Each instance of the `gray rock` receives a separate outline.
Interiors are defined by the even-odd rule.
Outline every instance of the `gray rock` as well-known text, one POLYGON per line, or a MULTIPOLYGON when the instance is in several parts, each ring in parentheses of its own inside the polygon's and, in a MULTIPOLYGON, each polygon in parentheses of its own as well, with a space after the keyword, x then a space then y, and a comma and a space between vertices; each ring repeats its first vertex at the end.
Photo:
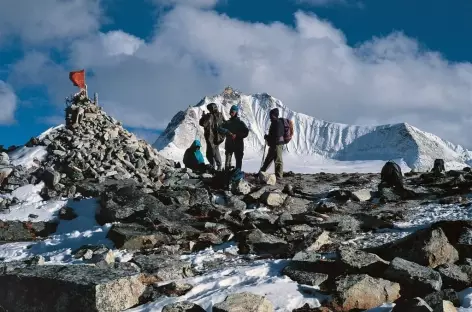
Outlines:
POLYGON ((356 201, 367 201, 371 199, 372 195, 372 191, 369 189, 362 189, 360 190, 359 190, 352 192, 352 194, 351 198, 356 201))
POLYGON ((263 172, 261 171, 259 175, 259 180, 263 183, 267 185, 275 185, 277 181, 275 174, 271 173, 263 172))
POLYGON ((400 284, 379 278, 373 278, 364 274, 359 275, 350 275, 338 277, 336 280, 336 289, 333 300, 332 305, 335 311, 351 311, 359 309, 366 310, 382 305, 384 303, 391 303, 400 297, 400 284))
POLYGON ((472 267, 468 266, 460 266, 453 264, 448 264, 437 267, 436 270, 440 273, 443 283, 443 287, 449 287, 457 291, 461 291, 466 288, 472 286, 471 276, 472 278, 472 267))
POLYGON ((0 307, 10 311, 115 311, 120 311, 130 308, 139 303, 139 298, 143 293, 146 287, 141 283, 139 274, 113 269, 102 269, 91 266, 71 265, 57 266, 49 265, 47 266, 35 266, 16 270, 0 276, 0 282, 4 290, 0 294, 0 307))
POLYGON ((180 302, 174 303, 164 306, 161 312, 205 312, 206 310, 199 306, 195 304, 188 301, 184 301, 180 302))
POLYGON ((77 216, 73 208, 69 207, 64 207, 59 210, 59 218, 63 220, 72 220, 76 218, 77 216))
POLYGON ((257 229, 248 231, 239 234, 238 241, 238 246, 240 254, 245 254, 254 253, 260 255, 270 255, 274 256, 286 254, 289 250, 289 244, 284 240, 269 234, 264 233, 257 229))
POLYGON ((300 284, 315 286, 320 286, 324 282, 328 280, 329 276, 328 274, 323 273, 311 272, 299 269, 295 266, 289 265, 284 268, 283 273, 293 280, 300 284))
POLYGON ((374 248, 368 249, 371 252, 375 253, 386 260, 390 260, 395 257, 399 257, 409 261, 415 262, 421 265, 434 268, 442 264, 453 263, 460 259, 457 251, 449 242, 443 230, 439 228, 430 228, 419 230, 414 233, 396 241, 374 248))
POLYGON ((113 225, 106 236, 115 244, 116 248, 130 250, 139 250, 145 248, 153 248, 156 244, 161 243, 165 244, 169 243, 169 239, 167 235, 138 224, 122 224, 118 223, 113 225))
POLYGON ((347 247, 343 247, 338 250, 338 255, 340 263, 345 271, 352 273, 361 273, 368 274, 374 277, 378 277, 382 276, 384 272, 387 268, 390 263, 386 261, 374 254, 368 253, 352 248, 347 247))
POLYGON ((140 269, 145 273, 152 276, 158 280, 156 281, 164 281, 171 280, 180 279, 193 276, 194 274, 191 268, 191 264, 187 262, 181 260, 177 257, 173 256, 168 256, 156 254, 152 254, 148 255, 135 255, 131 261, 137 264, 140 269))
POLYGON ((424 295, 424 300, 433 310, 438 306, 442 304, 443 300, 446 300, 452 302, 455 306, 459 306, 461 305, 460 300, 458 294, 455 290, 451 289, 445 289, 440 291, 431 293, 425 296, 424 295))
POLYGON ((48 168, 43 172, 42 179, 48 187, 53 187, 57 184, 58 184, 61 179, 61 174, 53 169, 52 168, 48 168))
POLYGON ((271 302, 265 298, 265 297, 247 292, 242 292, 229 295, 223 302, 215 304, 212 310, 214 312, 238 312, 242 311, 261 312, 273 312, 274 308, 271 302))
POLYGON ((250 193, 251 191, 251 186, 248 182, 243 179, 240 180, 231 184, 231 190, 233 194, 238 195, 243 194, 241 195, 246 195, 250 193))
POLYGON ((280 192, 265 192, 261 197, 261 199, 263 203, 273 207, 282 206, 284 203, 288 195, 280 192))
POLYGON ((402 291, 405 291, 410 294, 421 296, 432 292, 441 290, 442 284, 442 280, 440 274, 432 269, 400 258, 394 258, 391 262, 384 275, 388 279, 400 283, 402 287, 402 291))

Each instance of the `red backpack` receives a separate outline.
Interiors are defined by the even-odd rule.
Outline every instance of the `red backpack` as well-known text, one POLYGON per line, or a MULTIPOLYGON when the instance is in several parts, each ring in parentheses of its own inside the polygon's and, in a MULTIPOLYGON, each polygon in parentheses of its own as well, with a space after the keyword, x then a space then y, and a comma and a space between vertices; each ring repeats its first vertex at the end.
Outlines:
POLYGON ((283 122, 284 126, 284 132, 283 139, 285 144, 288 144, 292 138, 294 133, 294 128, 293 121, 287 118, 281 118, 283 122))

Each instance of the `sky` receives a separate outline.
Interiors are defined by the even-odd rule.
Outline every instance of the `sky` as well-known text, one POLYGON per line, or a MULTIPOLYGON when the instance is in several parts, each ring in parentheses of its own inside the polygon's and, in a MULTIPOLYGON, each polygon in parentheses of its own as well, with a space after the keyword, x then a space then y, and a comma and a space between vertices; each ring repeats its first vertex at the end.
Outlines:
POLYGON ((0 0, 0 145, 21 145, 50 127, 63 123, 66 97, 77 91, 68 78, 69 71, 85 69, 89 95, 98 92, 100 106, 140 137, 152 143, 177 112, 197 103, 205 96, 220 94, 228 84, 246 94, 267 92, 293 110, 325 120, 349 124, 370 125, 405 122, 472 150, 472 136, 468 135, 472 124, 472 18, 472 0, 415 0, 95 0, 0 0))

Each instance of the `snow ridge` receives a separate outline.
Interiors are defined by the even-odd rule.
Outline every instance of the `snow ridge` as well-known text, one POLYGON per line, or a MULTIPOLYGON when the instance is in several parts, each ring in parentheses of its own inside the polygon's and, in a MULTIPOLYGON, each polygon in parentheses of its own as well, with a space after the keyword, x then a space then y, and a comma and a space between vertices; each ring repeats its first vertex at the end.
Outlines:
POLYGON ((267 131, 270 124, 269 113, 270 109, 278 107, 281 117, 289 117, 294 121, 295 133, 291 141, 286 147, 286 153, 292 155, 309 155, 313 157, 346 161, 402 159, 410 168, 418 170, 430 170, 435 158, 443 158, 449 167, 464 167, 472 158, 472 153, 461 146, 443 140, 435 135, 424 132, 406 123, 390 124, 375 126, 350 125, 320 120, 304 114, 292 111, 279 100, 265 93, 246 95, 227 87, 222 94, 205 97, 196 105, 176 114, 160 137, 154 142, 154 147, 164 156, 172 159, 179 160, 185 149, 198 137, 204 146, 203 129, 199 126, 198 122, 208 103, 215 102, 222 113, 228 120, 230 107, 235 104, 240 106, 240 117, 249 127, 250 133, 245 142, 245 154, 261 154, 264 144, 263 136, 267 131))

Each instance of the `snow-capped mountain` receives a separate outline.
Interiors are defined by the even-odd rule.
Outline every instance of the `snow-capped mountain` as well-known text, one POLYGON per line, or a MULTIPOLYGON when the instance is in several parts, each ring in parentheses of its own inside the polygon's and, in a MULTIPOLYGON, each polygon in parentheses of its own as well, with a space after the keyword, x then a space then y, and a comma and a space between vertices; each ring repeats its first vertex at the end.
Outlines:
POLYGON ((230 107, 235 104, 240 106, 240 117, 249 127, 250 133, 245 142, 245 154, 261 154, 264 144, 263 137, 270 125, 269 114, 270 109, 278 107, 282 117, 288 117, 294 121, 295 133, 291 141, 287 146, 287 153, 293 155, 307 155, 346 161, 402 159, 410 168, 418 170, 430 170, 435 158, 443 158, 447 164, 449 168, 465 166, 472 158, 472 153, 461 146, 443 140, 435 135, 424 132, 406 123, 392 124, 373 126, 364 126, 352 125, 323 121, 310 116, 292 111, 279 100, 265 93, 246 95, 227 87, 223 93, 213 96, 205 97, 196 105, 176 114, 165 130, 155 142, 153 146, 166 157, 177 160, 181 160, 181 156, 196 138, 200 139, 204 146, 203 129, 198 123, 208 104, 214 102, 228 120, 230 107))

